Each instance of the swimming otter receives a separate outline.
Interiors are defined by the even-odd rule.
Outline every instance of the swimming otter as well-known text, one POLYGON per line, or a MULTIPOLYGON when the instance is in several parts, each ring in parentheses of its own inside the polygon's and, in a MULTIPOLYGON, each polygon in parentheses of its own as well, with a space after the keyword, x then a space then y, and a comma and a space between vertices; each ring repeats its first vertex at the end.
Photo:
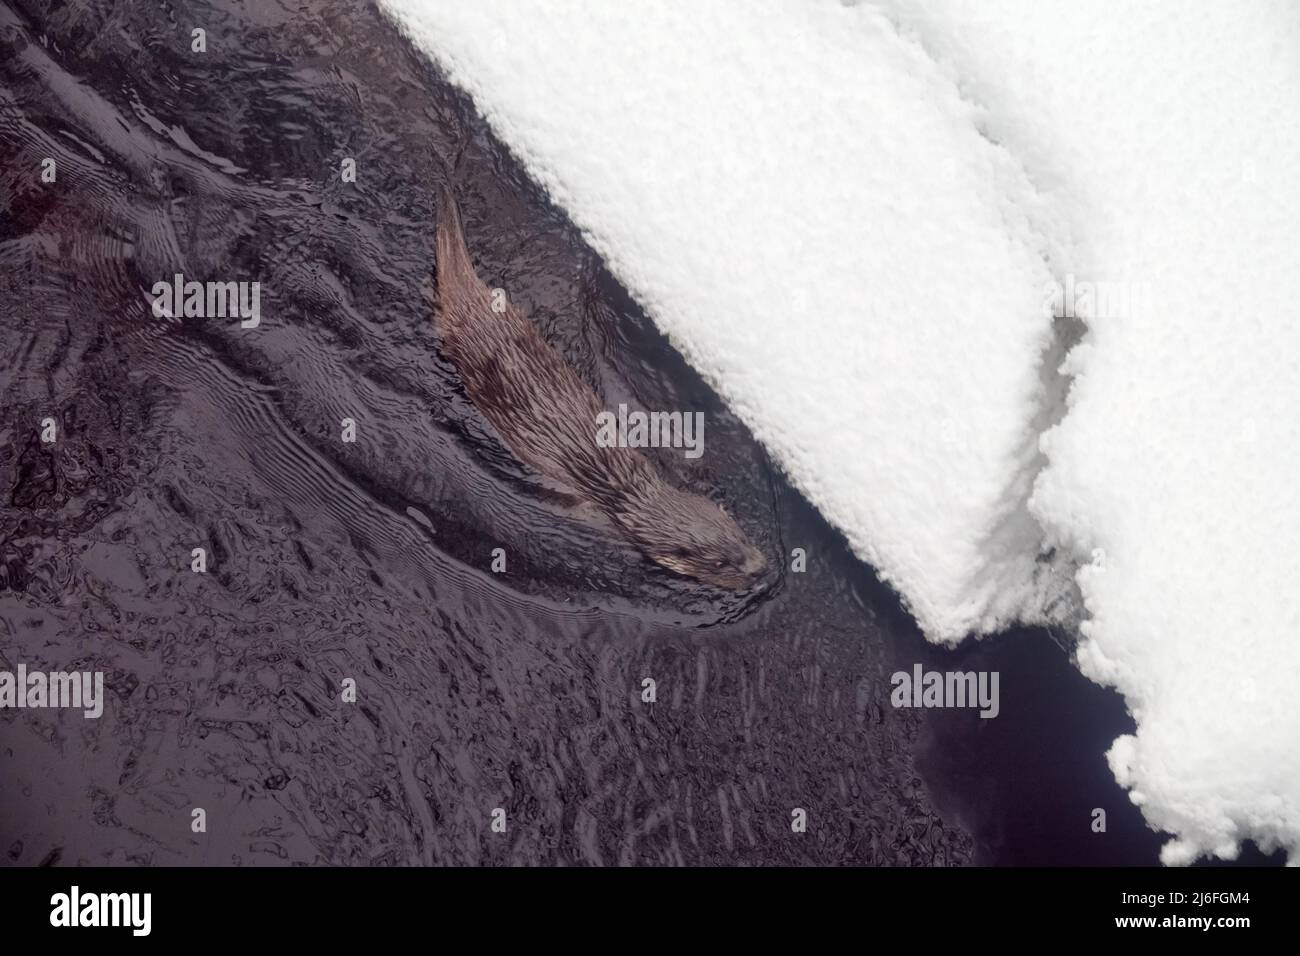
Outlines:
POLYGON ((627 447, 601 447, 596 440, 597 416, 602 410, 596 396, 560 355, 512 305, 499 302, 495 311, 490 290, 477 276, 467 249, 454 196, 442 189, 435 246, 438 305, 436 322, 443 351, 456 367, 471 399, 519 459, 546 477, 563 484, 607 515, 626 537, 656 563, 675 572, 723 588, 742 590, 757 583, 767 566, 764 557, 719 504, 669 485, 645 456, 627 447))

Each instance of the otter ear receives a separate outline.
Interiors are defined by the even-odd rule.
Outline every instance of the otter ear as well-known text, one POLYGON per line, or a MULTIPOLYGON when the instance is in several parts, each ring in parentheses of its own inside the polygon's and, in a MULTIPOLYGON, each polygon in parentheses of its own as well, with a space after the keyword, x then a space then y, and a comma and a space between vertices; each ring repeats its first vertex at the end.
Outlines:
POLYGON ((718 507, 723 514, 730 518, 731 516, 729 512, 723 504, 718 503, 718 507))

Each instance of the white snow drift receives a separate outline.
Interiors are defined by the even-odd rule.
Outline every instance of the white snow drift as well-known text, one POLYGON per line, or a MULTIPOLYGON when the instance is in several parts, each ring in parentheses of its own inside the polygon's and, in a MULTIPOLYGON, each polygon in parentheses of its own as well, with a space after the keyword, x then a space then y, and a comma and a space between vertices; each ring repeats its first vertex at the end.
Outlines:
POLYGON ((1119 288, 1147 288, 1139 308, 1092 309, 1087 340, 1068 360, 1075 381, 1065 421, 1043 440, 1050 464, 1038 483, 1032 507, 1055 538, 1086 562, 1079 578, 1089 614, 1078 659, 1086 675, 1120 689, 1138 723, 1137 734, 1120 738, 1109 753, 1111 767, 1153 824, 1179 837, 1164 848, 1164 861, 1178 864, 1206 854, 1233 857, 1242 838, 1285 847, 1294 862, 1300 842, 1300 368, 1300 7, 1285 0, 1228 4, 1176 2, 1051 4, 982 0, 964 3, 889 4, 906 33, 916 36, 987 107, 993 132, 1023 161, 1036 182, 1057 184, 1084 199, 1073 271, 1119 288))
POLYGON ((1235 4, 976 2, 842 6, 829 0, 627 4, 509 0, 381 0, 414 41, 435 58, 574 221, 682 353, 705 375, 861 556, 896 586, 931 639, 949 641, 1051 613, 1061 586, 1041 552, 1047 544, 1076 559, 1087 614, 1079 663, 1090 677, 1119 687, 1138 723, 1109 753, 1113 769, 1154 825, 1174 834, 1165 861, 1234 853, 1240 838, 1300 849, 1300 588, 1300 458, 1297 308, 1300 290, 1300 9, 1284 1, 1235 4), (1075 380, 1065 421, 1038 441, 1060 407, 1051 308, 1071 305, 1090 329, 1067 363, 1075 380), (1044 294, 1057 279, 1070 285, 1068 302, 1044 294))

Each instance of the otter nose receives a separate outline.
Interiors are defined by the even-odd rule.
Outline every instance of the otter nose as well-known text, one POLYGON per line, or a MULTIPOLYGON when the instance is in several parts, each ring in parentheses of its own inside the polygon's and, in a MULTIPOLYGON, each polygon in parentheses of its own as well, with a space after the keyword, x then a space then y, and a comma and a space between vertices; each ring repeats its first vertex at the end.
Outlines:
POLYGON ((766 560, 761 552, 754 550, 748 553, 742 567, 742 572, 749 577, 757 577, 765 571, 767 566, 766 560))

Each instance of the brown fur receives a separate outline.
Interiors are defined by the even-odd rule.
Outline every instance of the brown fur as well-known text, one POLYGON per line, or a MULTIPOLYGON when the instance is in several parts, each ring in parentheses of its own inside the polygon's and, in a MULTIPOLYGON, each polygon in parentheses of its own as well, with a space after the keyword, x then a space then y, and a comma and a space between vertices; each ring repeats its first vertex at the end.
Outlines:
POLYGON ((712 501, 670 486, 643 455, 631 448, 603 448, 596 443, 597 415, 603 410, 594 392, 511 304, 493 312, 491 292, 477 276, 464 241, 459 214, 454 198, 443 190, 435 247, 438 296, 438 327, 443 351, 456 367, 470 398, 521 461, 595 505, 646 555, 669 570, 721 587, 740 590, 756 583, 765 569, 764 558, 730 517, 712 501))

